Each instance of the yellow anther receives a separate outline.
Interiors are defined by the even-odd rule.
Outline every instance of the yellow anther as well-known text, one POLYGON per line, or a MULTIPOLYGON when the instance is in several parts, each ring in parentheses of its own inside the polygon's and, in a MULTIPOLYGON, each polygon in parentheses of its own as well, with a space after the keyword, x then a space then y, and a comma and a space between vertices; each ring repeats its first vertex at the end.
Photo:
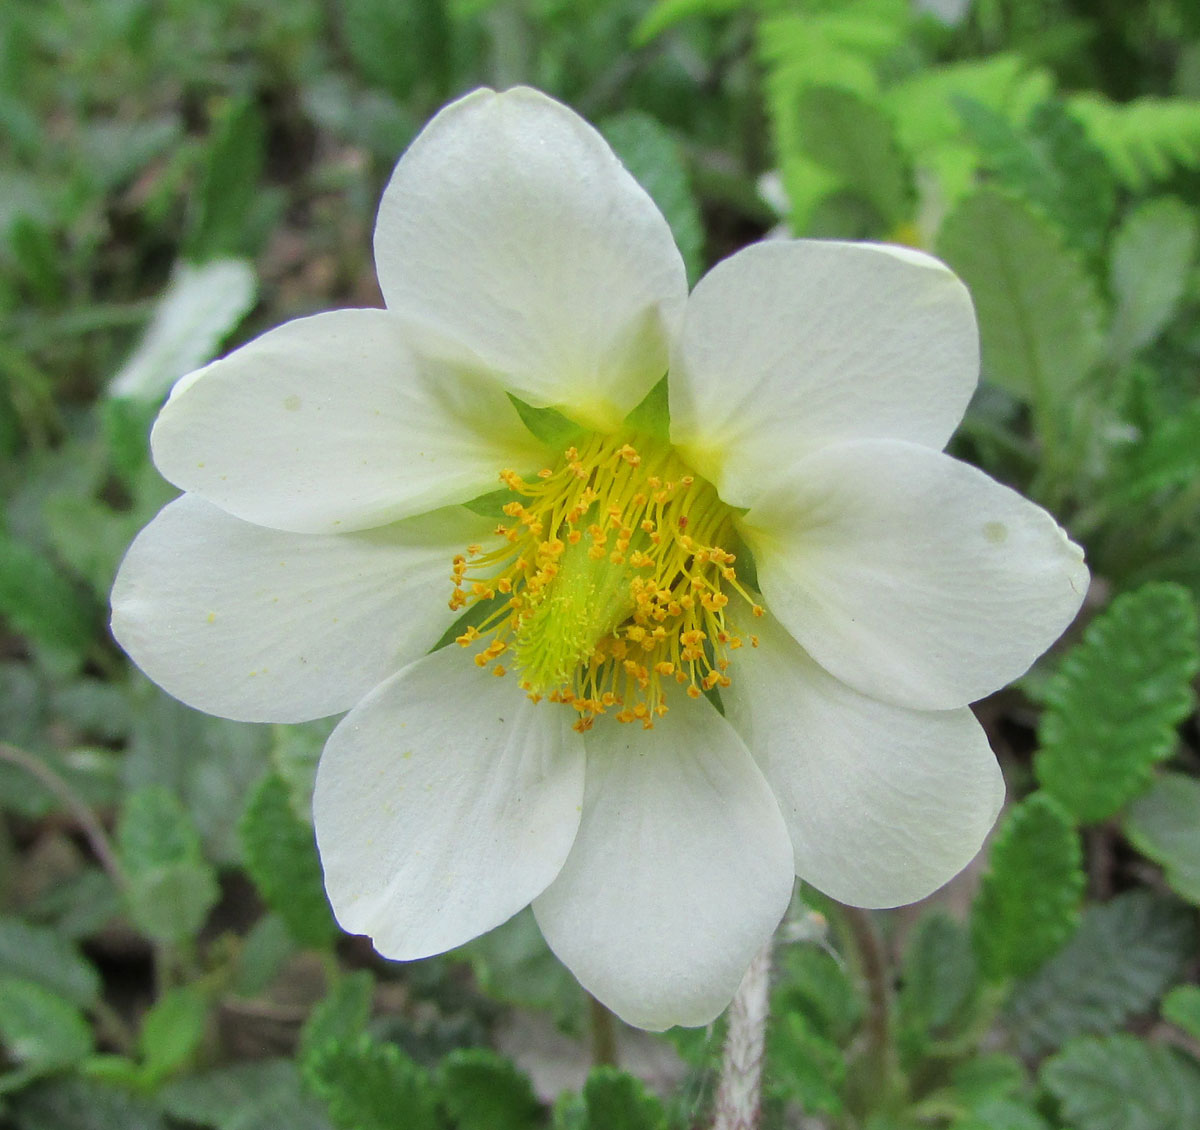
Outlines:
POLYGON ((450 608, 479 607, 478 623, 455 638, 462 647, 485 639, 473 661, 499 675, 516 668, 522 690, 533 700, 570 705, 581 733, 614 708, 619 721, 639 720, 648 728, 667 711, 667 688, 681 685, 690 698, 728 682, 729 655, 741 645, 732 598, 739 597, 738 610, 762 614, 734 572, 735 513, 718 500, 715 489, 689 469, 670 446, 648 437, 592 435, 528 481, 510 468, 499 476, 512 495, 501 508, 509 520, 494 527, 494 542, 470 545, 452 561, 450 608), (511 655, 507 668, 494 661, 511 655))

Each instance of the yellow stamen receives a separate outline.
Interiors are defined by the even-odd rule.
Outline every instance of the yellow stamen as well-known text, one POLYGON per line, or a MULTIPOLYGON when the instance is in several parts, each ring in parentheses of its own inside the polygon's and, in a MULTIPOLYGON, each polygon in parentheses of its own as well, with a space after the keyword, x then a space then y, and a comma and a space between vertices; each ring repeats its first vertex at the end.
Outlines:
POLYGON ((516 496, 502 507, 512 522, 496 528, 500 543, 493 549, 473 545, 452 560, 452 610, 482 603, 487 615, 456 639, 464 647, 489 637, 473 661, 485 668, 505 652, 530 698, 567 704, 579 717, 573 725, 582 732, 614 706, 618 722, 639 722, 648 730, 666 711, 666 687, 678 683, 692 699, 728 683, 729 654, 743 644, 729 620, 731 595, 754 617, 763 612, 739 582, 735 570, 733 510, 721 502, 711 484, 694 474, 668 445, 646 437, 594 435, 528 481, 511 469, 501 472, 500 480, 516 496))

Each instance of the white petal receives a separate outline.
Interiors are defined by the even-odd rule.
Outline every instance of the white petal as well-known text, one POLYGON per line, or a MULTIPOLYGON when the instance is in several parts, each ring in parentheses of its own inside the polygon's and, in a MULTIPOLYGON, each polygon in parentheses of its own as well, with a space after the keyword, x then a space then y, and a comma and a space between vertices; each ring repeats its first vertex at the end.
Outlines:
POLYGON ((462 509, 445 510, 376 530, 344 535, 307 535, 281 532, 242 522, 196 496, 185 495, 164 508, 133 542, 118 572, 112 595, 112 634, 148 676, 174 696, 197 709, 244 721, 296 722, 345 711, 391 673, 428 650, 455 619, 448 603, 452 558, 486 529, 487 522, 462 509))
POLYGON ((621 165, 598 133, 568 108, 531 89, 517 88, 500 94, 480 89, 440 111, 402 157, 382 198, 375 237, 376 268, 388 307, 421 329, 424 349, 481 362, 528 403, 569 407, 574 418, 602 426, 614 426, 667 370, 667 337, 688 294, 685 271, 668 226, 649 197, 621 165))
POLYGON ((682 699, 648 732, 605 719, 588 734, 587 788, 578 839, 560 875, 533 906, 548 944, 591 994, 631 1024, 657 1031, 676 1024, 694 1026, 708 1023, 727 1005, 750 961, 774 931, 786 909, 794 886, 791 848, 776 800, 736 732, 707 702, 682 699))
POLYGON ((301 532, 331 532, 379 525, 497 489, 500 470, 536 465, 539 452, 500 385, 415 359, 399 321, 383 310, 337 310, 285 323, 180 382, 160 414, 152 435, 155 462, 167 479, 250 522, 301 532))
POLYGON ((744 533, 756 556, 760 586, 767 605, 801 645, 832 674, 870 696, 919 709, 946 710, 983 697, 1021 675, 1072 621, 1087 591, 1088 575, 1081 552, 1046 511, 972 467, 929 449, 897 441, 858 441, 823 449, 791 468, 743 519, 744 533))
POLYGON ((732 685, 721 692, 727 715, 750 748, 775 792, 791 835, 798 876, 843 903, 869 907, 894 907, 921 899, 953 877, 975 856, 998 815, 1004 796, 1004 780, 981 727, 967 707, 943 712, 921 712, 887 705, 857 693, 816 665, 771 616, 757 625, 761 646, 741 649, 731 670, 732 685))
POLYGON ((965 286, 938 260, 907 248, 836 242, 779 240, 754 244, 717 265, 698 285, 687 306, 683 330, 671 360, 670 389, 671 434, 700 473, 712 480, 727 503, 749 507, 760 490, 805 454, 829 443, 858 438, 899 438, 941 450, 960 420, 979 377, 978 335, 972 304, 965 286))
POLYGON ((347 931, 370 936, 381 955, 405 961, 449 950, 505 921, 543 891, 559 871, 576 837, 584 788, 583 738, 570 728, 574 715, 564 707, 531 703, 512 676, 499 678, 474 666, 471 654, 452 644, 415 663, 378 688, 340 723, 329 739, 319 765, 314 796, 314 819, 328 895, 338 920, 347 931))

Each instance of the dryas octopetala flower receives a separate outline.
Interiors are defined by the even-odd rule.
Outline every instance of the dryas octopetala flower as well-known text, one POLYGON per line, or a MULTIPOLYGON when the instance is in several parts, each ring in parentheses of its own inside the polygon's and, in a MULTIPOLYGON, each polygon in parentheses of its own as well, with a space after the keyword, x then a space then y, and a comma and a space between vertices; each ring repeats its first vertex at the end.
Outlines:
POLYGON ((349 710, 328 741, 318 769, 313 814, 330 900, 342 925, 398 960, 444 952, 500 924, 530 902, 548 944, 593 994, 633 1024, 654 1028, 712 1020, 786 910, 796 875, 840 900, 873 908, 915 901, 946 881, 973 857, 1002 804, 1002 776, 968 704, 1020 675, 1075 616, 1088 580, 1081 553, 1046 512, 942 451, 978 379, 977 330, 966 289, 940 262, 907 248, 815 241, 762 242, 723 261, 688 296, 684 269, 665 220, 591 126, 534 90, 474 91, 438 114, 401 159, 381 201, 374 247, 386 309, 341 310, 289 322, 179 382, 154 427, 153 454, 162 474, 184 490, 134 541, 113 588, 114 634, 148 675, 187 704, 231 718, 291 723, 349 710))

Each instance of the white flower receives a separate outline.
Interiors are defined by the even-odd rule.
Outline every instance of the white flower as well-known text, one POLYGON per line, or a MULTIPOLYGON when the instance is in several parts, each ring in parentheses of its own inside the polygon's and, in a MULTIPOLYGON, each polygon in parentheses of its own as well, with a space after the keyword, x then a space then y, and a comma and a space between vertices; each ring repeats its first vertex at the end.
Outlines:
POLYGON ((801 240, 757 244, 723 261, 687 296, 684 270, 664 219, 594 130, 563 106, 529 89, 475 92, 442 110, 401 159, 381 202, 374 251, 387 309, 335 311, 285 324, 179 382, 152 434, 158 468, 184 491, 134 541, 113 590, 114 634, 151 679, 196 708, 239 719, 294 722, 349 710, 327 744, 316 781, 315 822, 330 898, 340 922, 398 960, 443 952, 501 923, 530 902, 549 945, 592 993, 631 1023, 653 1029, 712 1020, 787 908, 795 874, 842 901, 877 908, 919 899, 952 877, 976 852, 1003 801, 1000 771, 967 704, 1019 676, 1075 616, 1088 580, 1081 553, 1046 512, 942 451, 977 382, 977 330, 966 289, 939 261, 905 248, 801 240), (583 429, 565 452, 534 438, 531 409, 555 408, 583 429), (649 410, 623 421, 669 373, 669 440, 649 410), (505 516, 485 518, 462 504, 501 490, 505 516), (430 652, 465 609, 477 614, 455 643, 430 652))

